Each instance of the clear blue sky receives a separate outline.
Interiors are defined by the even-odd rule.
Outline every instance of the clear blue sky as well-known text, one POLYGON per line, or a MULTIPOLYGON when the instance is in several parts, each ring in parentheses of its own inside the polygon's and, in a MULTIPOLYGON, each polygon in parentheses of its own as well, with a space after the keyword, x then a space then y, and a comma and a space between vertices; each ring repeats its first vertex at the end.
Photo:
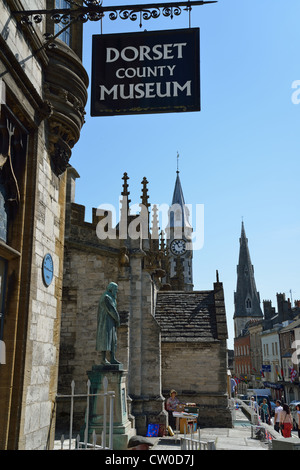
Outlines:
MULTIPOLYGON (((281 1, 277 0, 220 0, 217 4, 194 7, 192 14, 192 27, 200 27, 201 85, 201 112, 111 117, 90 117, 88 101, 86 120, 80 140, 74 149, 70 162, 81 175, 77 181, 76 202, 86 206, 86 221, 90 220, 92 208, 104 203, 117 205, 122 186, 122 174, 128 172, 132 204, 140 202, 142 180, 145 175, 149 182, 150 202, 154 204, 171 203, 176 175, 177 151, 180 155, 180 175, 186 203, 191 205, 204 204, 204 244, 202 249, 195 252, 193 264, 195 290, 212 289, 217 269, 224 286, 229 338, 228 347, 233 348, 233 328, 234 298, 242 216, 244 221, 257 286, 261 300, 268 299, 276 306, 276 292, 285 292, 288 298, 292 290, 293 300, 300 299, 300 249, 299 187, 300 169, 299 149, 300 123, 300 106, 292 103, 292 83, 300 78, 300 0, 281 1)), ((144 22, 143 29, 151 30, 184 28, 188 27, 188 16, 184 11, 181 16, 172 20, 164 17, 144 22)), ((84 64, 90 76, 92 34, 100 34, 100 22, 84 24, 84 64)), ((138 22, 104 19, 103 34, 140 31, 138 22)), ((114 5, 134 3, 127 1, 110 2, 114 5)))

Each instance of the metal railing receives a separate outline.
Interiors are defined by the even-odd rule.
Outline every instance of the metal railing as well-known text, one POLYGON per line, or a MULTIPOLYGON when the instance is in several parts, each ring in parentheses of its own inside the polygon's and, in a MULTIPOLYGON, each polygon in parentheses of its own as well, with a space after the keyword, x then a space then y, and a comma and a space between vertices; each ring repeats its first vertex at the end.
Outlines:
POLYGON ((200 428, 198 428, 198 431, 195 435, 192 431, 188 437, 184 431, 184 437, 180 437, 181 443, 180 442, 181 450, 216 450, 215 441, 213 440, 208 441, 204 441, 200 439, 200 428))
POLYGON ((251 400, 242 400, 235 398, 236 399, 232 398, 228 400, 229 404, 229 409, 231 410, 233 423, 234 422, 236 421, 236 411, 237 407, 243 410, 248 418, 250 422, 250 423, 255 425, 259 423, 259 409, 257 405, 251 400))
POLYGON ((235 401, 241 409, 243 409, 251 424, 251 439, 258 439, 266 443, 271 449, 272 445, 272 441, 281 437, 279 433, 274 429, 273 425, 267 424, 266 416, 262 416, 259 412, 259 408, 256 401, 250 400, 245 400, 235 399, 235 401))
MULTIPOLYGON (((57 395, 55 399, 66 398, 70 398, 70 414, 69 437, 67 444, 69 449, 83 449, 87 450, 91 449, 98 450, 113 450, 113 415, 115 392, 108 391, 108 381, 107 377, 104 377, 103 382, 103 393, 90 394, 91 383, 89 379, 87 382, 87 394, 75 394, 75 384, 74 379, 71 384, 71 394, 67 395, 57 395), (97 445, 97 436, 95 430, 93 430, 92 437, 92 443, 88 442, 89 438, 90 398, 99 396, 103 396, 103 427, 101 435, 101 445, 97 445), (86 405, 84 439, 82 442, 80 439, 79 434, 76 439, 72 439, 73 433, 74 400, 77 398, 82 398, 86 397, 87 402, 86 405), (108 436, 108 446, 106 445, 107 437, 107 399, 109 399, 109 413, 108 436)), ((65 437, 63 434, 60 441, 60 448, 64 449, 65 437)))

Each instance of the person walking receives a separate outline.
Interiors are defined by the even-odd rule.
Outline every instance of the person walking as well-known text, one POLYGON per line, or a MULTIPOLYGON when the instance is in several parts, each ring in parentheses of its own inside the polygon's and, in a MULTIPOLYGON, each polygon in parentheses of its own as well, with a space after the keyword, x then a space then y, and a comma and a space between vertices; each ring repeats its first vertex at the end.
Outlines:
POLYGON ((291 437, 291 433, 293 424, 292 415, 291 415, 289 406, 287 404, 283 404, 283 409, 280 414, 280 425, 282 429, 282 433, 283 437, 287 438, 291 437))
POLYGON ((251 396, 250 405, 251 409, 253 409, 257 414, 258 412, 258 405, 256 401, 255 402, 255 397, 253 396, 251 396))
POLYGON ((283 409, 280 400, 276 400, 275 414, 274 417, 274 429, 278 432, 280 432, 280 415, 283 409))
POLYGON ((266 399, 264 397, 262 405, 260 406, 261 414, 261 418, 263 423, 265 423, 269 424, 269 421, 270 417, 268 404, 266 399))

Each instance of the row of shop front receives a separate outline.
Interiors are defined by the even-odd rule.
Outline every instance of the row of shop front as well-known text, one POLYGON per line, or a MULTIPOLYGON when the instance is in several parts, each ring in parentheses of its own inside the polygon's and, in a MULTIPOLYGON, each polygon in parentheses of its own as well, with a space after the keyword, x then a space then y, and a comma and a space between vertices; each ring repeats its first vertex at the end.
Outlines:
POLYGON ((246 376, 239 378, 239 382, 237 385, 237 394, 247 394, 247 390, 252 388, 257 389, 271 389, 271 396, 273 401, 280 400, 284 403, 288 404, 294 401, 300 401, 300 382, 298 381, 291 382, 285 381, 272 382, 264 380, 259 377, 254 376, 249 380, 246 376))

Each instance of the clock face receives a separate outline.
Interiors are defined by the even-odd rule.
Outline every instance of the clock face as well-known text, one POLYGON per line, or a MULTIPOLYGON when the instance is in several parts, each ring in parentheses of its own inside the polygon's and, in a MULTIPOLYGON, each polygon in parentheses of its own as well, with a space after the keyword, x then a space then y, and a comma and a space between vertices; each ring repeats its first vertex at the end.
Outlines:
POLYGON ((185 253, 186 251, 186 245, 185 241, 180 239, 175 239, 177 240, 173 240, 170 246, 171 252, 175 255, 181 255, 185 253))

